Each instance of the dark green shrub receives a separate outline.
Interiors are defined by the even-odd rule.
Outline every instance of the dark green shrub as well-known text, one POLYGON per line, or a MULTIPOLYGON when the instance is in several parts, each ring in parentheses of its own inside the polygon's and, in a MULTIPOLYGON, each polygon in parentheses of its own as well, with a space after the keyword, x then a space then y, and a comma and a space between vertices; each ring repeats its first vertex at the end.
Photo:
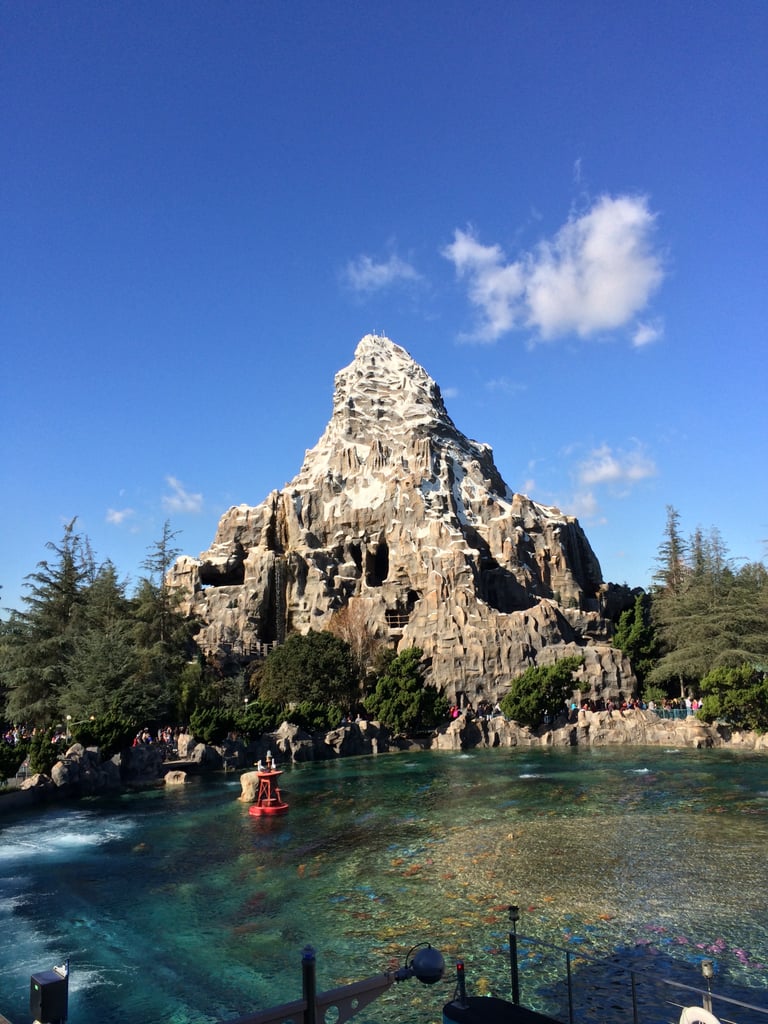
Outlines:
POLYGON ((237 729, 237 717, 239 713, 229 708, 197 708, 190 717, 190 731, 197 740, 206 744, 220 744, 229 732, 237 729))
POLYGON ((510 689, 500 703, 503 714, 508 718, 530 728, 537 728, 546 715, 555 716, 564 710, 572 695, 574 687, 572 675, 584 662, 581 656, 560 658, 552 665, 539 667, 531 666, 523 674, 512 681, 510 689))
POLYGON ((131 721, 115 714, 107 714, 84 723, 72 729, 72 738, 86 747, 94 746, 98 748, 102 759, 106 760, 130 746, 139 726, 137 722, 131 721))
POLYGON ((260 698, 249 703, 247 708, 239 711, 236 717, 237 727, 243 738, 247 740, 255 739, 264 733, 274 731, 286 716, 281 710, 278 704, 260 698))
POLYGON ((423 653, 420 648, 414 647, 405 650, 391 660, 378 680, 374 692, 364 700, 364 706, 371 716, 397 733, 406 733, 422 728, 431 728, 448 717, 449 703, 436 688, 425 684, 424 679, 423 653))
POLYGON ((53 743, 53 738, 58 730, 54 729, 45 730, 41 729, 35 733, 30 742, 29 760, 31 772, 49 775, 53 766, 61 755, 65 753, 67 745, 63 738, 53 743))
POLYGON ((0 740, 0 781, 4 781, 11 778, 14 778, 20 766, 26 758, 29 752, 30 744, 30 740, 23 740, 16 744, 10 744, 0 740))
POLYGON ((282 718, 310 733, 328 731, 339 727, 344 713, 334 704, 322 703, 311 701, 302 701, 283 712, 282 718))

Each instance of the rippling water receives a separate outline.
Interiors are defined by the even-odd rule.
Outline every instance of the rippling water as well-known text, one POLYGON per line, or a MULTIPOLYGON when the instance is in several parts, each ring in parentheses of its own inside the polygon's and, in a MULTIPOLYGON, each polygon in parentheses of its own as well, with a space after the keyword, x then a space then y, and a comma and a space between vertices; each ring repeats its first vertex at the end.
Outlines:
MULTIPOLYGON (((664 751, 654 747, 588 750, 401 754, 288 768, 281 781, 291 811, 279 819, 254 818, 237 798, 241 787, 233 775, 107 800, 93 800, 0 819, 0 1010, 18 1024, 29 1020, 29 975, 71 957, 70 1024, 130 1020, 138 1024, 201 1024, 235 1017, 301 996, 300 955, 307 942, 316 947, 320 991, 398 966, 411 946, 426 940, 442 950, 449 965, 464 957, 470 993, 509 996, 508 903, 521 905, 520 932, 602 959, 620 955, 627 962, 700 984, 702 958, 716 961, 714 988, 766 1006, 768 998, 768 759, 711 751, 664 751)), ((454 993, 449 976, 429 989, 413 981, 393 987, 356 1021, 431 1023, 454 993)), ((562 960, 525 944, 521 950, 522 1001, 541 1009, 562 1013, 562 960)), ((581 1012, 584 1020, 615 1020, 609 985, 577 959, 574 966, 598 997, 581 1012)))

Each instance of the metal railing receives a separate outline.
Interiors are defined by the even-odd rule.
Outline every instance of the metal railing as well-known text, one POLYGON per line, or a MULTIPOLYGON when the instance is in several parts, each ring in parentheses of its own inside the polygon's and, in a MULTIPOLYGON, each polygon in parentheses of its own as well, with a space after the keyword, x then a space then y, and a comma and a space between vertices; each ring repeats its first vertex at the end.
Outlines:
MULTIPOLYGON (((592 964, 611 974, 626 974, 630 998, 633 1024, 641 1024, 640 987, 669 988, 691 993, 691 997, 706 1011, 713 1013, 722 1021, 734 1024, 731 1018, 723 1016, 730 1006, 768 1019, 768 1007, 761 1007, 711 990, 664 977, 658 972, 624 965, 620 961, 569 949, 534 937, 510 934, 510 955, 514 1003, 519 1003, 519 956, 521 947, 531 946, 550 950, 562 955, 565 961, 565 981, 567 990, 568 1024, 575 1024, 576 1014, 576 991, 578 987, 574 980, 573 964, 592 964)), ((663 1002, 667 1006, 674 1006, 679 1011, 691 1003, 683 1004, 666 997, 663 1002)), ((676 1021, 679 1017, 679 1012, 674 1015, 676 1021)))

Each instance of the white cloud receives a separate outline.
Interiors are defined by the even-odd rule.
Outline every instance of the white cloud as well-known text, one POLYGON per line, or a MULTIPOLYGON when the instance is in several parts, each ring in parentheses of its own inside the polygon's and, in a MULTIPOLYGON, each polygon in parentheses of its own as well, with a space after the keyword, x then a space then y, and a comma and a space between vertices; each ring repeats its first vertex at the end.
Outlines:
POLYGON ((568 504, 568 514, 574 515, 581 520, 590 520, 594 522, 605 523, 605 517, 599 515, 600 510, 598 501, 594 494, 590 491, 586 491, 575 494, 568 504))
POLYGON ((169 511, 179 513, 198 513, 202 510, 203 496, 199 493, 191 493, 187 491, 179 480, 169 475, 165 480, 172 490, 172 494, 163 496, 162 501, 163 507, 169 511))
POLYGON ((448 399, 448 400, 457 398, 460 393, 459 388, 450 386, 448 387, 441 388, 441 394, 444 400, 448 399))
POLYGON ((590 487, 608 484, 618 484, 631 485, 639 481, 656 475, 657 469, 653 459, 639 448, 629 452, 619 451, 615 452, 606 444, 591 452, 585 460, 581 462, 577 469, 578 480, 581 486, 590 487))
POLYGON ((633 347, 640 348, 653 343, 663 337, 663 327, 659 320, 648 323, 642 322, 638 323, 632 338, 633 347))
POLYGON ((453 262, 458 275, 468 279, 469 297, 471 302, 482 310, 484 319, 474 336, 476 340, 493 341, 516 326, 515 322, 518 308, 523 299, 525 287, 523 270, 520 264, 503 265, 504 254, 498 245, 486 246, 478 242, 472 234, 457 229, 454 234, 454 242, 443 250, 443 255, 453 262))
POLYGON ((508 262, 500 245, 482 245, 471 231, 455 230, 453 243, 444 248, 443 255, 453 263, 459 277, 467 280, 469 299, 480 310, 481 320, 473 336, 476 340, 493 341, 511 330, 529 328, 543 340, 574 333, 583 338, 628 325, 645 307, 664 276, 662 261, 651 245, 655 218, 644 197, 603 196, 581 217, 570 217, 551 240, 541 241, 532 252, 522 254, 519 260, 508 262))
POLYGON ((527 390, 526 385, 520 382, 511 380, 505 377, 501 377, 487 380, 485 385, 487 390, 512 395, 518 394, 527 390))
POLYGON ((381 290, 399 282, 415 282, 421 280, 421 276, 412 265, 393 253, 386 261, 377 262, 368 255, 362 254, 355 260, 349 262, 344 271, 344 278, 346 282, 353 290, 364 293, 369 293, 381 290))
POLYGON ((135 513, 133 509, 127 508, 120 510, 109 508, 106 514, 106 521, 113 525, 120 526, 129 519, 133 517, 135 513))

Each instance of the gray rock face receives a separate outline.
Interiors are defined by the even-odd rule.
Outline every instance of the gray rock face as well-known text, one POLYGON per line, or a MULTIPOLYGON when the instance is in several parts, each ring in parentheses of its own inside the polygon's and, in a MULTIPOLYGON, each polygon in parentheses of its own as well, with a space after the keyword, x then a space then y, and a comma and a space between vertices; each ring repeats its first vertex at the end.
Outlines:
POLYGON ((67 750, 65 758, 54 765, 51 771, 51 779, 57 787, 66 786, 81 795, 90 795, 106 791, 119 789, 121 784, 120 766, 113 761, 102 761, 98 750, 94 748, 85 748, 80 744, 74 744, 67 750))
POLYGON ((698 749, 723 746, 725 742, 720 729, 715 725, 708 725, 691 716, 682 720, 663 720, 652 711, 633 709, 625 711, 605 711, 593 712, 581 710, 567 722, 556 723, 554 727, 531 730, 499 716, 486 720, 469 720, 463 715, 446 727, 436 731, 431 742, 431 749, 460 750, 481 747, 546 747, 619 745, 689 747, 698 749))
POLYGON ((430 679, 452 699, 498 698, 524 667, 576 652, 586 654, 581 693, 597 697, 628 695, 635 686, 629 663, 608 643, 607 607, 631 603, 627 592, 603 584, 599 564, 577 519, 510 490, 497 469, 489 446, 465 438, 449 417, 437 385, 406 351, 386 338, 370 335, 360 341, 352 363, 336 375, 332 417, 316 446, 307 452, 299 473, 283 490, 273 492, 258 506, 239 505, 222 515, 212 546, 198 558, 180 557, 168 581, 185 593, 185 609, 203 623, 196 641, 212 658, 245 660, 263 653, 293 630, 323 629, 337 610, 349 604, 381 639, 399 648, 421 646, 430 660, 430 679))

